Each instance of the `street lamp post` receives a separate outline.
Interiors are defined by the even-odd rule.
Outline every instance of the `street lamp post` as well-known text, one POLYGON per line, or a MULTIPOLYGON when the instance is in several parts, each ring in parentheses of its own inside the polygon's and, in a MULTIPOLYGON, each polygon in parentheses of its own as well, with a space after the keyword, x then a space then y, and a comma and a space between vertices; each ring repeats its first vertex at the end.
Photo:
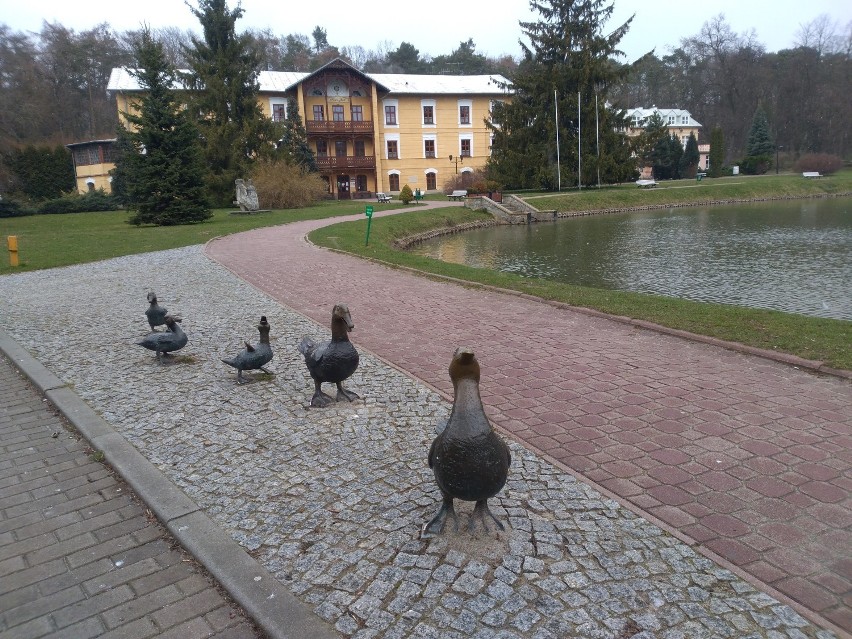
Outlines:
POLYGON ((450 162, 454 162, 455 166, 455 174, 458 175, 458 163, 460 158, 456 155, 455 160, 453 155, 449 155, 449 160, 450 162))

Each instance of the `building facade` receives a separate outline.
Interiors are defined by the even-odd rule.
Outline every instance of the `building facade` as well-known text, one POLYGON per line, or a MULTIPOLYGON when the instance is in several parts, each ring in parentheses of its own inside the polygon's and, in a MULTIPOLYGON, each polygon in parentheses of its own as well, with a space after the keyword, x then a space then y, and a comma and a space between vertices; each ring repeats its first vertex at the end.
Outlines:
MULTIPOLYGON (((658 113, 667 127, 669 134, 677 136, 684 148, 690 135, 694 135, 699 143, 702 125, 694 119, 686 109, 660 108, 653 106, 649 108, 636 108, 627 110, 628 125, 627 130, 627 136, 637 136, 644 130, 654 113, 658 113)), ((709 144, 699 144, 699 169, 707 170, 709 163, 709 144)), ((651 167, 640 167, 641 178, 651 178, 651 167)))
MULTIPOLYGON (((311 73, 262 71, 259 75, 259 101, 265 115, 276 122, 285 120, 290 99, 297 105, 320 173, 327 184, 329 195, 339 199, 368 198, 379 192, 398 192, 405 185, 425 193, 440 191, 446 181, 454 175, 484 167, 490 154, 491 138, 485 122, 495 101, 511 99, 511 95, 501 88, 508 81, 500 75, 455 76, 363 73, 340 58, 311 73)), ((119 112, 131 110, 141 88, 126 69, 113 69, 108 88, 115 96, 119 112)))
POLYGON ((77 191, 81 194, 101 189, 108 193, 111 192, 111 188, 109 171, 115 166, 113 156, 114 145, 116 140, 112 139, 96 140, 69 144, 65 146, 71 151, 75 171, 77 191))

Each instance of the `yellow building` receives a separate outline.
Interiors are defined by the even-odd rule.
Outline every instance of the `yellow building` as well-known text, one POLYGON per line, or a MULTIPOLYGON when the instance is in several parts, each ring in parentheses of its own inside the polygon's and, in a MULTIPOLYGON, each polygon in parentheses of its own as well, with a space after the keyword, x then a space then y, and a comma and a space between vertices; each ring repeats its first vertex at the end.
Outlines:
MULTIPOLYGON (((340 199, 373 197, 376 192, 397 192, 407 183, 413 191, 432 192, 441 190, 445 182, 456 174, 482 168, 490 154, 491 138, 485 122, 495 101, 510 99, 500 85, 508 81, 500 75, 455 76, 363 73, 340 58, 311 73, 262 71, 259 75, 259 99, 264 113, 273 120, 284 121, 290 99, 295 100, 321 175, 326 180, 330 194, 340 199)), ((113 69, 107 89, 115 94, 119 111, 128 111, 140 87, 126 69, 113 69)))
MULTIPOLYGON (((661 117, 666 126, 670 136, 677 136, 684 148, 690 135, 694 135, 698 142, 702 125, 695 120, 687 110, 671 108, 660 108, 653 106, 649 108, 635 108, 627 110, 628 125, 627 130, 627 136, 635 136, 644 131, 650 118, 656 113, 661 117)), ((707 169, 709 161, 709 145, 699 145, 699 169, 707 169)), ((652 167, 643 165, 640 169, 640 177, 649 179, 652 175, 652 167)))
POLYGON ((78 193, 82 194, 100 189, 110 194, 111 190, 109 171, 114 168, 113 151, 115 140, 114 139, 95 140, 65 145, 72 153, 78 193))

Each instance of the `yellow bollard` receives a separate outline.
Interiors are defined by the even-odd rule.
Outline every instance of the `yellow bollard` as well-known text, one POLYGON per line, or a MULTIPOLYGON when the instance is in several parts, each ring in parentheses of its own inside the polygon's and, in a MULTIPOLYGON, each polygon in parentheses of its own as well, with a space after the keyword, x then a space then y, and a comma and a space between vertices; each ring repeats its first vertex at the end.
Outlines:
POLYGON ((8 249, 10 253, 10 264, 13 268, 19 266, 18 249, 17 236, 7 236, 7 241, 8 249))

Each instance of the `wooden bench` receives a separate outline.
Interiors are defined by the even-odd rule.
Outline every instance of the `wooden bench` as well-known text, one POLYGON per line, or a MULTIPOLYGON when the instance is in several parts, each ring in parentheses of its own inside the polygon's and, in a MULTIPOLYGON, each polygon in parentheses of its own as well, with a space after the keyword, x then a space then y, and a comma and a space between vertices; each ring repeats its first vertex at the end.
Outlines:
POLYGON ((641 179, 636 181, 636 185, 640 188, 652 188, 657 186, 657 182, 652 179, 641 179))
POLYGON ((467 195, 467 190, 454 190, 449 196, 448 194, 448 199, 458 201, 463 200, 467 195))
POLYGON ((820 173, 815 171, 816 172, 803 172, 802 174, 804 178, 819 178, 823 177, 820 173))
POLYGON ((391 201, 392 200, 392 196, 388 194, 381 192, 377 192, 376 195, 377 202, 382 203, 387 203, 391 201))

